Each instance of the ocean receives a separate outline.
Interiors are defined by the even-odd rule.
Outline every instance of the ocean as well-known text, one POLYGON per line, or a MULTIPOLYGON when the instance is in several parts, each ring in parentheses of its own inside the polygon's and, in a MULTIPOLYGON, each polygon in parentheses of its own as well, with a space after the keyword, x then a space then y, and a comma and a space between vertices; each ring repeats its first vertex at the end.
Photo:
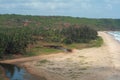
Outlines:
POLYGON ((120 31, 109 31, 111 32, 107 32, 114 37, 114 39, 118 40, 120 43, 120 31))

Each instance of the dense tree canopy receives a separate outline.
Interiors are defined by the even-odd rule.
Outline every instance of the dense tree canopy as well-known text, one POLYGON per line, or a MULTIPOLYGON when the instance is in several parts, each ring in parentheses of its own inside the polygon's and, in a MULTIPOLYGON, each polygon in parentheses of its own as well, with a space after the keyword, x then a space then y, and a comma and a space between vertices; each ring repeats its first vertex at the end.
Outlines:
POLYGON ((86 26, 82 27, 77 27, 77 28, 73 26, 70 26, 72 27, 65 28, 60 32, 63 34, 64 38, 64 42, 67 43, 75 43, 73 42, 79 43, 83 43, 88 42, 97 38, 97 31, 86 26))
POLYGON ((31 32, 27 32, 30 30, 27 30, 24 28, 25 29, 21 28, 16 28, 12 29, 8 28, 4 29, 6 28, 0 28, 0 54, 6 53, 7 54, 23 53, 25 52, 25 48, 26 48, 28 44, 32 44, 34 41, 31 34, 29 33, 31 32))

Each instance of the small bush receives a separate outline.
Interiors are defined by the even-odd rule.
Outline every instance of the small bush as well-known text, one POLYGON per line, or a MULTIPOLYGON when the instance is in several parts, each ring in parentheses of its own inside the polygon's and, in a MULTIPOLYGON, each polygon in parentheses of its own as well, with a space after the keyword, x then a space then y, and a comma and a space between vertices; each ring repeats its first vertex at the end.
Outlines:
POLYGON ((96 40, 96 45, 94 46, 98 47, 102 46, 103 42, 103 39, 99 36, 96 40))

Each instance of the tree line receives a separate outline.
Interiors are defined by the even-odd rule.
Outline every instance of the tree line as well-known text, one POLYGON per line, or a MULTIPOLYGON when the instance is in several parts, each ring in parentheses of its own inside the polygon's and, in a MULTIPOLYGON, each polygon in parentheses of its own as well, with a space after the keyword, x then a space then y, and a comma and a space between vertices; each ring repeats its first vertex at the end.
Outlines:
POLYGON ((36 41, 40 41, 53 42, 57 42, 65 44, 80 43, 88 43, 89 41, 97 39, 97 31, 87 26, 77 27, 75 27, 74 25, 72 26, 60 29, 47 29, 43 27, 15 27, 11 28, 5 27, 0 27, 0 55, 9 54, 16 54, 20 53, 22 54, 26 52, 26 48, 27 48, 29 44, 35 44, 36 41), (40 37, 41 37, 41 39, 37 39, 40 37))
MULTIPOLYGON (((18 15, 13 14, 11 15, 5 14, 7 15, 0 15, 0 55, 9 54, 21 54, 26 53, 26 49, 29 45, 30 44, 35 44, 37 40, 38 41, 46 41, 44 42, 52 43, 52 42, 65 44, 80 43, 87 43, 93 40, 97 39, 97 32, 98 28, 103 29, 101 28, 100 28, 101 22, 103 25, 103 21, 94 19, 92 20, 91 20, 84 18, 77 18, 61 16, 42 16, 18 15), (94 26, 96 25, 100 25, 98 27, 94 26), (97 22, 97 23, 95 22, 96 20, 97 22), (92 24, 96 23, 95 24, 95 25, 92 24)), ((106 21, 108 23, 110 22, 105 19, 104 22, 106 21)), ((118 20, 117 20, 118 22, 120 21, 118 20)), ((105 22, 104 24, 106 24, 105 22)))
POLYGON ((29 26, 34 27, 32 26, 36 27, 39 26, 43 26, 47 28, 49 27, 54 28, 60 29, 61 28, 65 27, 69 27, 73 25, 82 26, 86 25, 97 30, 120 30, 120 19, 113 19, 107 18, 109 19, 102 18, 104 19, 100 18, 102 19, 88 18, 73 17, 67 16, 40 16, 24 15, 8 14, 0 14, 0 26, 9 27, 16 27, 29 26))

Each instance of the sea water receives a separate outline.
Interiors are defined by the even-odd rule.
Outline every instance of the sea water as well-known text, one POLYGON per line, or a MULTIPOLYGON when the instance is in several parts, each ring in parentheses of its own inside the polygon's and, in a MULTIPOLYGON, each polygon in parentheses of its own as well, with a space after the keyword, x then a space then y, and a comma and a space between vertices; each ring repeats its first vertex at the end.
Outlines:
POLYGON ((111 32, 107 32, 114 37, 114 38, 120 42, 120 31, 109 31, 111 32))

